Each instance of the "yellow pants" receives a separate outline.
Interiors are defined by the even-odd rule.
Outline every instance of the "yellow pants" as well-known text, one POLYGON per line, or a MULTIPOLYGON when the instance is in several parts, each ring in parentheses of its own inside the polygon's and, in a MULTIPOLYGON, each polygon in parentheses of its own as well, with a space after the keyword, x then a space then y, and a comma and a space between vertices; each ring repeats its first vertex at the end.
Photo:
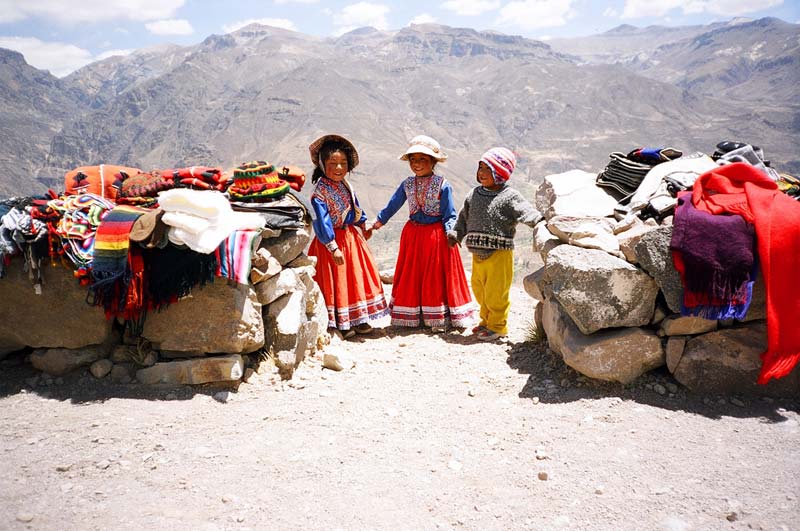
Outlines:
POLYGON ((497 250, 489 257, 484 260, 473 254, 472 267, 471 286, 476 300, 480 306, 480 325, 502 335, 508 335, 507 323, 510 305, 509 295, 513 277, 513 250, 497 250))

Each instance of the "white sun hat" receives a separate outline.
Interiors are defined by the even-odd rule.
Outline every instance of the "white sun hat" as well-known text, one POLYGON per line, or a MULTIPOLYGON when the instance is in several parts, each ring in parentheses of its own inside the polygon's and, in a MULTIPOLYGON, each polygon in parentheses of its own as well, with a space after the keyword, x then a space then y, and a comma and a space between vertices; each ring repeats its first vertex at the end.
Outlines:
POLYGON ((408 160, 408 155, 415 153, 421 153, 431 156, 439 162, 443 162, 447 159, 447 155, 442 150, 439 143, 434 139, 425 135, 417 135, 409 141, 409 146, 405 153, 398 158, 401 160, 408 160))

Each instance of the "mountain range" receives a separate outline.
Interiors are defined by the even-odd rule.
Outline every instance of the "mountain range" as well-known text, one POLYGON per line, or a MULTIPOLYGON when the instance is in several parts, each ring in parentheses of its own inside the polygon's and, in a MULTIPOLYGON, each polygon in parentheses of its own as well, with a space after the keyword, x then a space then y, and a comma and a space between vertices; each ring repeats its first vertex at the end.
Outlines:
POLYGON ((225 35, 213 35, 193 47, 161 46, 93 63, 61 79, 29 66, 19 53, 0 49, 0 197, 63 188, 63 173, 79 165, 112 163, 148 169, 196 165, 232 166, 253 159, 299 165, 311 173, 307 147, 316 136, 335 131, 355 142, 362 162, 351 177, 364 205, 371 213, 383 205, 409 168, 397 159, 412 136, 425 133, 438 139, 451 158, 439 167, 461 198, 474 183, 476 161, 484 150, 497 144, 512 147, 520 159, 513 180, 523 190, 536 185, 545 175, 571 169, 602 170, 613 150, 626 152, 638 146, 665 146, 711 153, 717 142, 728 139, 757 143, 779 170, 798 175, 800 164, 796 143, 800 129, 800 50, 798 25, 771 18, 678 28, 621 26, 597 36, 545 42, 493 32, 426 24, 386 32, 364 27, 336 38, 321 38, 256 24, 225 35))

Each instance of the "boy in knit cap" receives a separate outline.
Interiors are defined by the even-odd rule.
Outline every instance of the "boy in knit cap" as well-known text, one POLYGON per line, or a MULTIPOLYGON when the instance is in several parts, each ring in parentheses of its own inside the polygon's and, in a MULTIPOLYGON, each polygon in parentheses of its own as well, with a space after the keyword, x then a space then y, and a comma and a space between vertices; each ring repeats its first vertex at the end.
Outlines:
POLYGON ((447 234, 450 247, 454 246, 463 240, 473 256, 471 286, 475 297, 480 306, 480 323, 473 330, 479 340, 492 341, 507 335, 507 322, 510 305, 509 294, 513 276, 513 253, 516 225, 521 222, 533 228, 542 218, 541 213, 522 197, 519 191, 510 187, 507 183, 516 165, 516 158, 512 151, 503 147, 494 147, 485 152, 478 163, 476 178, 480 186, 474 188, 468 195, 460 212, 454 229, 447 234))

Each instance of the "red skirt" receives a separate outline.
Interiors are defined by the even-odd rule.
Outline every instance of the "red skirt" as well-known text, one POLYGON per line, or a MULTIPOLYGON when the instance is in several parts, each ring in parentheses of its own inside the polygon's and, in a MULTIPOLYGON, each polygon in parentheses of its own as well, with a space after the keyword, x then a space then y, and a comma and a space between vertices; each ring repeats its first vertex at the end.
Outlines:
POLYGON ((458 248, 449 248, 442 223, 419 224, 409 220, 402 231, 390 306, 392 325, 415 327, 421 324, 429 327, 441 326, 468 327, 475 321, 476 310, 468 285, 458 248))
POLYGON ((340 330, 348 330, 353 327, 381 317, 389 312, 376 264, 362 234, 351 224, 342 229, 335 229, 335 239, 344 256, 345 263, 340 266, 335 264, 331 252, 315 237, 310 246, 308 255, 317 257, 316 273, 314 279, 320 287, 325 300, 328 313, 329 327, 334 327, 340 330))

